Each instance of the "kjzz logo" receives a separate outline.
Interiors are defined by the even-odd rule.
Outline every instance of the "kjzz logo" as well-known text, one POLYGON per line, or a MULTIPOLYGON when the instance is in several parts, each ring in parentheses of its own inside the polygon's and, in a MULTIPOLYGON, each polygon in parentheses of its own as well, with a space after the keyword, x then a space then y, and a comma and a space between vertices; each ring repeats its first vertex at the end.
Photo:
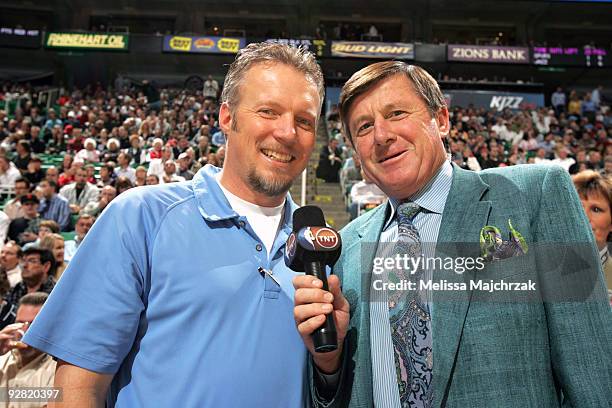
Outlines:
POLYGON ((490 108, 494 108, 500 111, 506 108, 515 109, 519 109, 520 105, 523 100, 523 97, 517 96, 492 96, 490 104, 490 108))
POLYGON ((315 234, 315 240, 317 244, 323 248, 330 249, 335 247, 338 243, 339 239, 337 233, 333 230, 329 228, 323 228, 318 229, 315 234))

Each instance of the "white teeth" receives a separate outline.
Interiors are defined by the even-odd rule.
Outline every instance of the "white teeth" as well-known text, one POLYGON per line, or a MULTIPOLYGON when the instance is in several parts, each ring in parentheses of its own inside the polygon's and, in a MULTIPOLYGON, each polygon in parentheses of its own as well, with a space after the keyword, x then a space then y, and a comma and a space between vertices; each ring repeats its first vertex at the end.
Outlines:
POLYGON ((267 156, 275 160, 287 163, 291 161, 293 156, 285 154, 266 149, 262 149, 262 152, 267 156))

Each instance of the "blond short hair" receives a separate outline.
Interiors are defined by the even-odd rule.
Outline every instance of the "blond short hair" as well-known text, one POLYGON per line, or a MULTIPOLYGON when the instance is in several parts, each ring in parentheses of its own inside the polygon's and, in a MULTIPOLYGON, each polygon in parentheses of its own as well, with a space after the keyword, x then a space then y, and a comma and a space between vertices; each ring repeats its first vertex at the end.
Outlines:
POLYGON ((221 102, 227 102, 231 111, 238 105, 240 97, 239 92, 242 81, 248 70, 254 65, 260 63, 279 63, 287 65, 294 68, 305 75, 317 88, 321 103, 323 102, 324 94, 324 82, 323 75, 314 55, 305 48, 300 48, 292 47, 288 45, 271 42, 263 42, 261 43, 251 43, 244 48, 238 51, 236 58, 232 63, 225 78, 223 89, 221 95, 221 102))

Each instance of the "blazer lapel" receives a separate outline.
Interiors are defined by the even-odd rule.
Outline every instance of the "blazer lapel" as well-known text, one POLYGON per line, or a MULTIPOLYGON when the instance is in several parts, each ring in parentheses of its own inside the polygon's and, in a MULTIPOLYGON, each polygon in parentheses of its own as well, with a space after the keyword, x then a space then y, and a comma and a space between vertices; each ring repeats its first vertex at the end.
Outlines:
POLYGON ((385 217, 387 204, 375 210, 369 218, 363 221, 362 225, 357 228, 357 239, 345 243, 347 249, 343 249, 348 261, 343 269, 343 292, 351 304, 351 325, 354 329, 349 335, 356 365, 351 401, 351 405, 362 407, 371 407, 373 402, 372 389, 372 371, 370 337, 370 286, 373 262, 385 217))
MULTIPOLYGON (((478 244, 480 231, 487 223, 492 203, 481 199, 489 187, 476 172, 465 171, 454 165, 453 180, 444 210, 436 247, 436 257, 450 257, 454 259, 458 257, 479 257, 480 253, 478 244)), ((433 379, 434 393, 434 407, 445 406, 451 383, 459 345, 472 294, 470 288, 469 281, 475 277, 473 271, 467 271, 462 274, 451 271, 438 273, 437 270, 433 281, 445 280, 449 282, 464 282, 467 286, 467 291, 434 291, 432 317, 434 369, 433 379)))

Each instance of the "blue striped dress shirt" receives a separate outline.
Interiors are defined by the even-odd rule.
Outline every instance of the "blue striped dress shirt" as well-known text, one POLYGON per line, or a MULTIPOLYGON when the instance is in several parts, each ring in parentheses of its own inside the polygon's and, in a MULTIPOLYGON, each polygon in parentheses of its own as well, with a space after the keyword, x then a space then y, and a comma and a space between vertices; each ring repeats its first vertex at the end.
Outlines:
MULTIPOLYGON (((388 304, 385 300, 385 295, 372 289, 370 309, 370 336, 373 377, 373 398, 375 407, 400 407, 400 401, 395 366, 394 351, 390 328, 388 304)), ((414 219, 414 223, 419 232, 425 257, 435 257, 435 248, 441 223, 443 210, 451 187, 453 170, 450 162, 446 161, 431 181, 418 192, 409 199, 423 208, 414 219)), ((399 201, 392 199, 388 202, 391 206, 390 214, 385 223, 377 250, 376 257, 390 257, 399 232, 395 213, 399 201)), ((427 293, 432 319, 435 318, 432 302, 432 293, 427 293)), ((424 272, 423 280, 431 279, 431 270, 424 272)), ((434 357, 433 373, 435 377, 435 354, 434 357)), ((372 279, 380 279, 380 276, 372 275, 372 279)))

